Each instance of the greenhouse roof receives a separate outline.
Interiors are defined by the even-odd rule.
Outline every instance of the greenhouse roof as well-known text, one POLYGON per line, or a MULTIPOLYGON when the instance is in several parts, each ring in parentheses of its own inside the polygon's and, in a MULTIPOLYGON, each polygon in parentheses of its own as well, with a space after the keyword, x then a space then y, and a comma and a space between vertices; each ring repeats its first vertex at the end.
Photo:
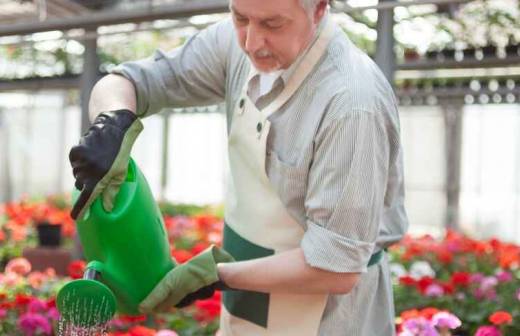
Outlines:
MULTIPOLYGON (((227 11, 228 0, 0 0, 0 36, 29 34, 43 31, 72 29, 131 22, 140 22, 161 19, 185 17, 200 14, 220 13, 227 11)), ((471 0, 417 0, 401 1, 391 0, 387 1, 369 0, 332 0, 332 6, 336 11, 345 12, 357 12, 365 10, 387 9, 397 7, 411 7, 415 5, 432 5, 437 13, 450 13, 455 11, 458 4, 471 2, 471 0)))

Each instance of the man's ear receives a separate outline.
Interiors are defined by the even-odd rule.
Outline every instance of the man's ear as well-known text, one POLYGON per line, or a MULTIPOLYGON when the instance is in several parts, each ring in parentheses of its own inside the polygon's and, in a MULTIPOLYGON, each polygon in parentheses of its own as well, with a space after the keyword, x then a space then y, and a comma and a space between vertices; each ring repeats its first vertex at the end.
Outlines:
POLYGON ((328 4, 328 0, 321 0, 317 5, 314 14, 314 23, 317 24, 319 23, 325 14, 328 4))

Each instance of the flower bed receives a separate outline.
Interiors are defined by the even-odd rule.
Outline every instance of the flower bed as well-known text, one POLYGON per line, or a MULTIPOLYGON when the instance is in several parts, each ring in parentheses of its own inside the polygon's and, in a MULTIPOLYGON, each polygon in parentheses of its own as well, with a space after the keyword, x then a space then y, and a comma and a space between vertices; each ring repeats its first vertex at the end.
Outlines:
MULTIPOLYGON (((479 336, 520 335, 520 247, 495 240, 478 241, 450 231, 443 240, 436 240, 428 236, 417 238, 408 237, 389 250, 392 262, 391 267, 394 281, 398 334, 402 336, 418 336, 475 335, 479 336)), ((42 201, 24 201, 17 203, 0 206, 0 254, 4 259, 5 268, 0 275, 0 335, 56 335, 59 315, 55 306, 55 296, 60 287, 72 278, 82 277, 85 261, 77 260, 69 265, 69 277, 57 277, 52 269, 40 272, 31 270, 31 265, 19 256, 23 247, 34 243, 34 222, 44 219, 52 223, 64 225, 65 246, 72 245, 71 237, 74 233, 74 225, 68 214, 67 200, 63 198, 55 198, 42 201)), ((210 299, 197 302, 190 307, 151 316, 118 316, 109 324, 109 336, 135 336, 214 335, 218 328, 220 292, 210 299)), ((220 244, 223 224, 220 209, 160 204, 172 248, 170 253, 180 264, 212 244, 220 244)))
POLYGON ((431 329, 435 322, 434 316, 439 310, 448 311, 461 320, 459 327, 452 317, 451 326, 455 327, 453 335, 476 335, 481 336, 520 335, 520 246, 508 244, 495 239, 480 241, 472 239, 452 231, 448 231, 444 239, 439 241, 427 236, 416 238, 407 237, 398 245, 390 248, 393 261, 391 268, 396 280, 394 291, 399 327, 403 335, 448 335, 443 328, 431 329), (418 333, 421 328, 426 331, 418 333))

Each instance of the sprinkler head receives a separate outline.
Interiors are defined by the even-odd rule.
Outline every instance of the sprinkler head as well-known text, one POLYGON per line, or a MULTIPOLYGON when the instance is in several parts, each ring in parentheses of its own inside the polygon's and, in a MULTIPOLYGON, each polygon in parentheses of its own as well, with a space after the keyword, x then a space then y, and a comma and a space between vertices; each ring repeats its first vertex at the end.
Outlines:
POLYGON ((75 280, 65 285, 58 293, 56 303, 63 320, 77 327, 88 328, 106 324, 114 315, 116 310, 116 298, 110 289, 98 280, 100 273, 94 268, 87 268, 84 274, 84 278, 79 280, 75 280))

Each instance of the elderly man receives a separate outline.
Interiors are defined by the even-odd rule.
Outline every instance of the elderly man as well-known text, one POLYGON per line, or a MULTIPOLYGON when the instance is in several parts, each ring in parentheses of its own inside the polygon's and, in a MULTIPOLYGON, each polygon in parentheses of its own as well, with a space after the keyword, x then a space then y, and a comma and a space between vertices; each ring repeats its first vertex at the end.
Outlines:
POLYGON ((120 184, 124 177, 131 147, 142 127, 139 120, 164 108, 212 104, 226 101, 230 171, 225 202, 224 248, 233 258, 220 249, 208 251, 170 272, 139 306, 144 313, 174 306, 183 306, 212 293, 215 288, 233 289, 224 291, 221 327, 222 335, 313 335, 386 336, 395 334, 392 287, 384 248, 401 239, 408 225, 403 203, 403 175, 398 112, 392 89, 371 59, 353 45, 329 16, 327 0, 231 0, 232 19, 217 23, 193 37, 182 47, 169 53, 157 52, 149 59, 124 63, 95 85, 90 102, 90 111, 94 124, 70 153, 76 185, 82 192, 73 209, 73 217, 81 216, 95 197, 102 197, 105 208, 111 210, 120 184))

